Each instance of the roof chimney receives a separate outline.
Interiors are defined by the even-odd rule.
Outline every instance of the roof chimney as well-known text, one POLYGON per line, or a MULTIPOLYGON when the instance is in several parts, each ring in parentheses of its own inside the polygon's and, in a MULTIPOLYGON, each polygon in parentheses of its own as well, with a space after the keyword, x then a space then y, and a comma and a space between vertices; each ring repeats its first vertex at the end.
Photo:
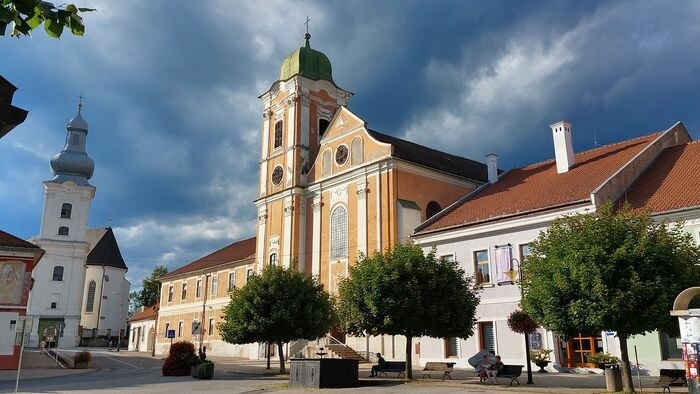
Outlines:
POLYGON ((560 121, 549 126, 552 130, 554 145, 557 173, 561 174, 567 172, 575 163, 575 158, 573 150, 571 135, 572 125, 566 121, 560 121))
POLYGON ((494 183, 497 181, 498 175, 497 158, 499 157, 495 154, 489 154, 485 156, 486 158, 487 169, 488 181, 490 183, 494 183))

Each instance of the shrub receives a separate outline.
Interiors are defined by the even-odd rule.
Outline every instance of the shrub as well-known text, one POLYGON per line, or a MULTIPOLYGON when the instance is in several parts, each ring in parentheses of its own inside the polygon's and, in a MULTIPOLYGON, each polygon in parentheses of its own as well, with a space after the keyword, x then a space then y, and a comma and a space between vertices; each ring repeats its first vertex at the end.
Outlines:
POLYGON ((587 354, 587 361, 592 364, 613 363, 619 363, 620 360, 615 356, 612 355, 612 354, 600 352, 601 353, 587 354))
POLYGON ((531 351, 530 356, 531 361, 536 363, 538 362, 549 361, 550 354, 554 351, 550 349, 537 349, 539 350, 535 350, 531 351))
POLYGON ((85 350, 84 351, 78 352, 73 356, 73 359, 75 363, 83 362, 87 363, 91 361, 91 353, 85 350))
POLYGON ((191 361, 196 358, 195 355, 194 345, 190 342, 186 341, 180 341, 172 345, 170 349, 168 358, 165 361, 162 368, 162 374, 165 376, 184 376, 190 374, 191 370, 191 361))

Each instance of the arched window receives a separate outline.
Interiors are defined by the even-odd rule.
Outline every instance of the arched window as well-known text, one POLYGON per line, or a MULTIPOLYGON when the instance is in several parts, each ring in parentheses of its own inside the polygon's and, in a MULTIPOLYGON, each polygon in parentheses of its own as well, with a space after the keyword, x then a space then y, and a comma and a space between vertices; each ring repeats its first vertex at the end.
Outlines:
POLYGON ((274 140, 274 149, 278 148, 282 146, 283 138, 283 123, 281 120, 275 123, 274 140))
POLYGON ((323 175, 329 175, 331 174, 332 162, 332 154, 330 149, 328 149, 324 151, 323 156, 323 175))
POLYGON ((338 206, 333 211, 331 217, 330 228, 331 232, 330 237, 330 259, 347 257, 347 247, 348 237, 347 210, 342 206, 338 206))
POLYGON ((72 208, 72 204, 68 203, 63 203, 62 205, 60 218, 71 218, 72 208))
POLYGON ((58 230, 58 235, 68 236, 69 234, 69 228, 66 226, 60 226, 58 230))
POLYGON ((362 164, 363 160, 362 139, 358 137, 352 141, 351 150, 351 164, 353 165, 362 164))
POLYGON ((94 280, 89 282, 88 289, 86 305, 86 312, 93 312, 96 287, 96 283, 94 280))
POLYGON ((53 270, 52 280, 55 281, 63 281, 64 267, 59 265, 60 266, 55 266, 53 270))
POLYGON ((442 210, 441 206, 435 201, 431 201, 427 204, 426 209, 426 220, 430 218, 442 210))
POLYGON ((329 125, 329 120, 325 119, 319 119, 319 137, 323 136, 329 125))
POLYGON ((271 253, 269 257, 269 265, 272 266, 277 265, 278 258, 278 254, 276 253, 271 253))

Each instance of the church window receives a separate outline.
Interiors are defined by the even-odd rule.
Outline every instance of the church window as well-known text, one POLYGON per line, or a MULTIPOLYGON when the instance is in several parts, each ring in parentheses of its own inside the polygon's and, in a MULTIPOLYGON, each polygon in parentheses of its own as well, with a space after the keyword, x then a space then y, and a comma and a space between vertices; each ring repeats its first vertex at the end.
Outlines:
POLYGON ((58 293, 52 293, 49 298, 50 302, 50 309, 58 309, 58 305, 60 300, 60 297, 58 293))
POLYGON ((196 282, 195 296, 196 298, 200 298, 201 296, 202 284, 202 280, 200 279, 199 278, 196 282))
POLYGON ((181 294, 181 300, 185 300, 187 295, 187 283, 183 283, 182 285, 181 294))
POLYGON ((69 228, 66 226, 60 226, 58 230, 58 235, 68 236, 69 234, 69 228))
POLYGON ((60 217, 63 218, 71 218, 72 208, 72 204, 68 203, 63 203, 61 209, 61 213, 60 217))
POLYGON ((235 288, 235 272, 230 272, 228 276, 228 291, 230 291, 235 288))
POLYGON ((278 256, 277 253, 271 253, 269 257, 269 265, 272 266, 276 265, 278 260, 278 256))
POLYGON ((339 165, 343 165, 347 161, 348 155, 348 147, 345 145, 341 145, 337 148, 335 158, 337 164, 339 165))
POLYGON ((55 266, 53 272, 52 280, 55 281, 61 281, 63 280, 64 268, 63 266, 55 266))
POLYGON ((330 149, 328 149, 324 151, 323 156, 323 175, 330 175, 331 173, 331 168, 332 164, 331 160, 332 160, 331 156, 332 154, 330 149))
POLYGON ((329 125, 329 120, 325 119, 319 119, 319 136, 323 136, 329 125))
POLYGON ((218 275, 213 275, 212 277, 211 288, 211 292, 212 296, 216 296, 218 293, 218 275))
POLYGON ((362 139, 358 137, 352 141, 351 150, 351 164, 354 165, 361 164, 363 161, 363 156, 362 139))
POLYGON ((86 305, 86 312, 93 312, 94 307, 94 303, 96 288, 96 283, 93 279, 91 282, 90 280, 88 287, 88 291, 86 305))
POLYGON ((283 123, 281 120, 275 123, 274 138, 274 149, 280 148, 282 146, 283 136, 282 138, 283 132, 282 134, 283 127, 283 123))
POLYGON ((174 291, 173 286, 169 286, 168 295, 168 301, 169 303, 173 301, 173 295, 174 291))
POLYGON ((50 307, 50 309, 57 309, 57 302, 51 302, 50 307))
POLYGON ((347 211, 343 206, 338 206, 333 212, 331 216, 330 231, 331 229, 330 240, 330 259, 347 257, 347 240, 348 236, 347 211))
POLYGON ((431 201, 427 204, 426 209, 426 220, 429 219, 436 214, 442 210, 440 204, 435 201, 431 201))

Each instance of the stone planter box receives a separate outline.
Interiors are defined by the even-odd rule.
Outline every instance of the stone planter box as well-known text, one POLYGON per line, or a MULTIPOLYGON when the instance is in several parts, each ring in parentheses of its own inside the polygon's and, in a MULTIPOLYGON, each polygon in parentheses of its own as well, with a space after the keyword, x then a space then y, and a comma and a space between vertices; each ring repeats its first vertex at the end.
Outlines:
POLYGON ((212 379, 214 371, 214 364, 210 362, 206 362, 208 363, 204 363, 194 364, 191 368, 191 373, 193 378, 206 379, 212 379))
POLYGON ((320 359, 291 359, 290 376, 290 387, 333 388, 356 387, 358 383, 358 360, 318 358, 320 359))

